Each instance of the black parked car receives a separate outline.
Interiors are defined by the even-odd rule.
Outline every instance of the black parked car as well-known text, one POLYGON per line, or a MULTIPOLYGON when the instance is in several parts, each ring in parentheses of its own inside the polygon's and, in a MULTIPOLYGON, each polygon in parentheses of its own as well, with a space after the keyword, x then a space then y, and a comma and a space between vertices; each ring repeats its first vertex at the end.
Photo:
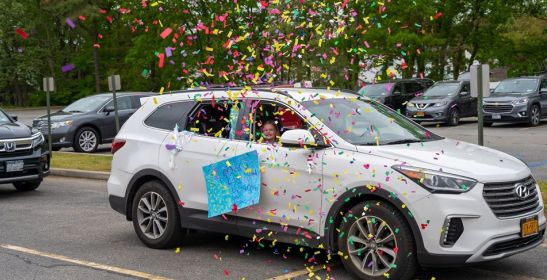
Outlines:
MULTIPOLYGON (((64 147, 73 147, 74 151, 90 153, 96 151, 99 144, 112 142, 116 134, 115 117, 112 93, 103 93, 82 98, 69 105, 65 108, 51 115, 52 138, 52 146, 53 150, 58 150, 64 147)), ((151 93, 117 93, 117 103, 120 126, 141 106, 140 98, 154 95, 151 93)), ((39 130, 47 137, 48 132, 46 115, 33 120, 33 127, 39 130)))
POLYGON ((42 133, 17 121, 17 117, 8 115, 4 111, 0 109, 0 184, 12 183, 17 190, 22 191, 29 191, 38 188, 43 178, 49 174, 49 167, 50 157, 47 146, 42 133))
POLYGON ((547 74, 540 76, 530 76, 526 77, 512 78, 501 81, 489 96, 483 100, 484 121, 484 125, 491 126, 493 122, 520 122, 527 123, 531 126, 535 126, 539 125, 541 118, 547 117, 547 74))
POLYGON ((421 95, 412 99, 408 104, 407 102, 406 115, 415 121, 419 122, 424 121, 441 121, 453 126, 458 125, 461 117, 471 117, 477 115, 477 99, 470 94, 470 81, 442 81, 436 83, 421 95))
POLYGON ((429 79, 401 79, 399 80, 395 80, 387 83, 371 84, 365 86, 360 89, 359 94, 362 96, 367 96, 372 99, 384 104, 402 113, 405 113, 406 103, 416 96, 417 94, 422 93, 430 86, 434 83, 429 79))

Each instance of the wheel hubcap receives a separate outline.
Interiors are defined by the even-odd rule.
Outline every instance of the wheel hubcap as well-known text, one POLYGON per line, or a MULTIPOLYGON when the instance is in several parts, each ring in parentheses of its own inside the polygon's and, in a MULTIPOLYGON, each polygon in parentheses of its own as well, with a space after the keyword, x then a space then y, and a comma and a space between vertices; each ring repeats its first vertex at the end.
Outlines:
POLYGON ((97 138, 95 134, 91 131, 87 130, 80 134, 79 141, 79 145, 82 150, 88 152, 92 151, 95 147, 97 142, 97 138))
POLYGON ((532 110, 531 116, 532 120, 532 123, 535 124, 539 123, 539 111, 535 106, 532 110))
POLYGON ((357 267, 365 274, 371 276, 377 276, 382 275, 390 270, 395 264, 397 257, 397 242, 395 238, 394 232, 388 224, 383 220, 374 216, 363 216, 354 222, 350 228, 347 241, 348 252, 353 263, 357 267))
POLYGON ((165 231, 168 221, 168 213, 164 199, 156 192, 147 192, 140 199, 137 208, 137 221, 141 231, 145 236, 151 239, 157 239, 161 237, 165 231))

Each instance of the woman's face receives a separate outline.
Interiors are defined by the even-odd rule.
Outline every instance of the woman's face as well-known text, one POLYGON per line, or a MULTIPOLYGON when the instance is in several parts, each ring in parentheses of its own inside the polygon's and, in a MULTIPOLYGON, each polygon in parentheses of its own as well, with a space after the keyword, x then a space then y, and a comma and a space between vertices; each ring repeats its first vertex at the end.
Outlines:
POLYGON ((263 136, 266 141, 271 142, 275 141, 276 133, 276 129, 274 125, 267 123, 269 124, 265 124, 262 128, 262 132, 263 136))

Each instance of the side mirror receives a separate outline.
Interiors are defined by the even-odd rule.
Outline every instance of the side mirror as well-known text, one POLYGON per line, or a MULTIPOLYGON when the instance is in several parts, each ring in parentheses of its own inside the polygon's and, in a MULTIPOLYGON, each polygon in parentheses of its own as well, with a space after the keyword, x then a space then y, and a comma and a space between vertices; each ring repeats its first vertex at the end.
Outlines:
POLYGON ((547 88, 541 88, 540 90, 540 94, 547 94, 547 88))
POLYGON ((301 147, 304 145, 316 145, 316 142, 312 134, 308 130, 302 129, 295 129, 284 132, 281 136, 281 142, 283 146, 290 147, 301 147))
POLYGON ((107 113, 107 116, 110 112, 114 112, 114 106, 106 106, 103 110, 103 112, 107 113))
POLYGON ((10 115, 10 116, 13 120, 18 121, 18 116, 16 115, 10 115))
POLYGON ((463 91, 459 93, 461 96, 464 96, 469 94, 469 92, 467 91, 463 91))

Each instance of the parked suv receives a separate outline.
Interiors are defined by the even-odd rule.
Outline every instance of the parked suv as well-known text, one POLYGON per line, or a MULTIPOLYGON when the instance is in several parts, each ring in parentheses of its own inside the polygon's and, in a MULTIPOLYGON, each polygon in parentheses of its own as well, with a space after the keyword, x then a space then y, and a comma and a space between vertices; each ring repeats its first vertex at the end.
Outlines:
MULTIPOLYGON (((441 137, 429 131, 388 107, 352 93, 321 89, 292 88, 272 90, 199 90, 159 96, 146 102, 126 123, 112 144, 113 159, 111 173, 107 184, 110 206, 132 222, 137 235, 143 243, 152 248, 165 248, 175 245, 184 234, 183 228, 214 231, 313 247, 324 248, 333 254, 341 254, 345 267, 360 278, 383 279, 386 272, 393 279, 411 279, 418 265, 460 265, 498 259, 531 249, 543 242, 546 222, 540 190, 528 167, 517 158, 489 148, 441 137), (208 218, 208 195, 203 167, 250 151, 256 151, 260 168, 260 196, 258 204, 241 209, 236 207, 224 215, 208 218), (261 127, 270 125, 265 133, 278 136, 277 143, 266 143, 261 127)), ((238 181, 244 178, 225 178, 238 181)), ((224 176, 218 173, 210 176, 224 176)))
MULTIPOLYGON (((73 147, 74 151, 89 153, 95 152, 99 144, 111 142, 116 134, 115 115, 114 110, 113 97, 111 93, 103 93, 82 98, 74 102, 63 109, 51 115, 52 141, 52 146, 53 150, 59 150, 65 147, 73 147)), ((150 96, 152 93, 129 92, 125 93, 117 93, 117 102, 120 127, 140 106, 140 98, 150 96)), ((41 131, 47 137, 48 133, 47 120, 47 115, 45 115, 33 120, 33 127, 41 131)))
POLYGON ((422 93, 433 84, 433 81, 429 79, 402 79, 386 83, 372 84, 367 85, 361 88, 359 92, 360 95, 369 97, 394 109, 404 114, 406 107, 406 103, 419 94, 422 93))
POLYGON ((416 97, 407 103, 406 112, 407 116, 417 122, 426 121, 441 121, 453 126, 458 125, 461 117, 471 117, 477 115, 477 99, 470 95, 470 81, 443 81, 436 83, 425 91, 422 95, 416 97))
POLYGON ((485 126, 490 126, 495 122, 522 122, 527 123, 531 126, 535 126, 539 125, 541 119, 547 117, 547 74, 540 76, 535 76, 512 78, 501 81, 491 94, 483 100, 484 122, 485 126))
POLYGON ((49 174, 49 167, 50 157, 46 143, 42 134, 38 131, 18 122, 16 116, 10 116, 0 109, 0 184, 4 184, 11 183, 18 191, 29 191, 34 190, 39 187, 43 178, 49 174))

